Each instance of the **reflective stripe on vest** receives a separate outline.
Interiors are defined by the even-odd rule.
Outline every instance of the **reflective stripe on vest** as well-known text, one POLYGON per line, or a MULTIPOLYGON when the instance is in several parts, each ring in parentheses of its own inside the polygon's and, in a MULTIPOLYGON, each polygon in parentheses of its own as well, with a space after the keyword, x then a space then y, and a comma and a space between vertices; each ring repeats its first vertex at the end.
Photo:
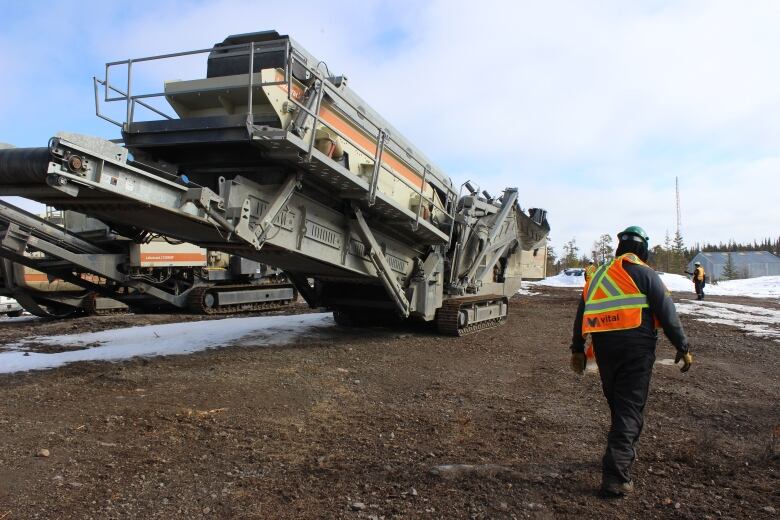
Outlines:
POLYGON ((642 319, 642 309, 647 308, 648 304, 646 296, 641 293, 633 280, 623 267, 623 262, 645 265, 636 255, 629 253, 617 258, 607 265, 600 267, 584 289, 583 294, 585 304, 582 327, 582 334, 630 329, 640 327, 642 319))

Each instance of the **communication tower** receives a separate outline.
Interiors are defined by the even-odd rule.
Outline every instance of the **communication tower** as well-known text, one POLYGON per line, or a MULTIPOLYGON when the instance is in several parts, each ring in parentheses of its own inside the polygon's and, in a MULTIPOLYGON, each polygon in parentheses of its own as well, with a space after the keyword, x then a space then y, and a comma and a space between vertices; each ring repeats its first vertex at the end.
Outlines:
POLYGON ((677 236, 681 235, 681 212, 680 201, 679 182, 678 177, 675 177, 676 199, 676 226, 677 236))

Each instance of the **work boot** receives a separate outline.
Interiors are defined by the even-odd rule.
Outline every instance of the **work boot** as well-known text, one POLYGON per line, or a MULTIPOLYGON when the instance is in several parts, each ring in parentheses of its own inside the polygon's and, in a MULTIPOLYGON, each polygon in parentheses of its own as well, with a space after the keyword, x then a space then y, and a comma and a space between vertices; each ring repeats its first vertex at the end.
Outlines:
POLYGON ((632 481, 625 482, 609 481, 602 481, 601 492, 603 496, 610 497, 619 497, 630 494, 634 491, 634 486, 632 481))

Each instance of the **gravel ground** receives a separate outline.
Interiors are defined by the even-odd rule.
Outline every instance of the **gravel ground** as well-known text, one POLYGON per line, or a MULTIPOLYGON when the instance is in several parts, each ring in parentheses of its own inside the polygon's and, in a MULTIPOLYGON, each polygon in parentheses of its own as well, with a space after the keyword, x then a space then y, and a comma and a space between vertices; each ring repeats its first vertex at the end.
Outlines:
MULTIPOLYGON (((635 472, 636 494, 627 499, 605 500, 597 497, 600 458, 608 425, 608 412, 595 371, 579 377, 568 371, 568 344, 578 293, 569 289, 536 288, 541 294, 513 298, 507 325, 461 338, 440 337, 427 327, 355 329, 318 342, 256 349, 249 345, 188 355, 134 360, 118 363, 79 363, 55 370, 0 376, 0 520, 39 518, 336 518, 359 519, 430 518, 777 518, 780 513, 780 343, 725 326, 697 322, 689 314, 681 317, 694 346, 696 363, 688 375, 667 364, 657 363, 635 472)), ((0 345, 38 334, 57 334, 200 318, 126 315, 57 322, 0 323, 0 345)), ((778 308, 767 300, 723 298, 717 300, 778 308)), ((673 357, 673 348, 664 339, 659 343, 658 360, 673 357)))

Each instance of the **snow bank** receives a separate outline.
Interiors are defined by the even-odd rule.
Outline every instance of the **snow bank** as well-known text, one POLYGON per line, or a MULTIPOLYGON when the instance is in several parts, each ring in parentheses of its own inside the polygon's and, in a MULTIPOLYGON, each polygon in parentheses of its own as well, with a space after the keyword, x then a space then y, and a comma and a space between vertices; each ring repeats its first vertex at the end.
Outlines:
MULTIPOLYGON (((658 272, 658 273, 666 287, 673 292, 686 292, 695 293, 694 285, 691 279, 688 277, 676 274, 658 272)), ((707 285, 707 289, 709 289, 710 285, 707 285)))
MULTIPOLYGON (((738 296, 762 298, 776 298, 780 297, 780 276, 765 276, 756 278, 725 281, 714 284, 707 284, 705 287, 705 295, 738 296)), ((674 274, 664 273, 659 273, 666 286, 672 291, 683 292, 694 292, 694 286, 689 277, 674 274)))
POLYGON ((535 282, 527 282, 531 285, 541 285, 555 287, 567 287, 580 288, 584 287, 584 278, 581 274, 573 275, 566 274, 565 272, 562 272, 557 275, 535 282))
MULTIPOLYGON (((780 298, 780 276, 766 276, 757 278, 723 281, 716 284, 707 284, 705 288, 705 295, 732 296, 740 296, 762 298, 780 298)), ((584 277, 580 275, 570 275, 562 272, 557 275, 549 277, 537 282, 527 282, 528 287, 539 285, 555 287, 563 287, 580 288, 584 286, 584 277)), ((694 293, 694 285, 690 277, 676 274, 658 272, 660 277, 668 289, 673 292, 683 292, 694 293)))
POLYGON ((534 291, 531 290, 532 285, 532 282, 525 281, 521 281, 521 286, 517 293, 521 295, 530 296, 534 295, 539 294, 538 292, 534 291))
MULTIPOLYGON (((754 278, 718 282, 717 288, 725 294, 755 297, 780 298, 780 276, 766 276, 754 278)), ((705 287, 706 294, 709 286, 705 287)))
POLYGON ((79 334, 29 338, 24 342, 9 345, 12 350, 0 353, 0 374, 53 368, 77 361, 115 361, 139 356, 144 357, 187 354, 212 348, 237 345, 262 346, 287 344, 305 335, 308 339, 322 330, 332 329, 335 325, 330 312, 285 316, 271 316, 236 318, 135 327, 79 334), (25 342, 83 349, 54 353, 24 352, 24 346, 25 342))

